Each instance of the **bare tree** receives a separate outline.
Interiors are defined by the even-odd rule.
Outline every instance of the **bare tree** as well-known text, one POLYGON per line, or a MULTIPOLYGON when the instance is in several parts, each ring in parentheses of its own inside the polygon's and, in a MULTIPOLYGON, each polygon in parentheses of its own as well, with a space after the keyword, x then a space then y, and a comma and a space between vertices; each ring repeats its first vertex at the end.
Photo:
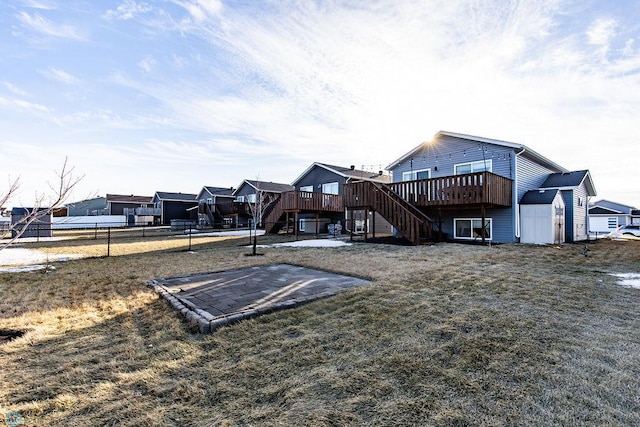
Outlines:
POLYGON ((254 200, 248 202, 248 205, 253 218, 253 224, 252 226, 254 235, 253 238, 253 255, 257 255, 257 228, 258 226, 262 227, 265 214, 271 206, 277 199, 274 193, 266 191, 260 188, 260 183, 258 179, 255 186, 256 190, 254 200))
MULTIPOLYGON (((74 168, 68 166, 68 159, 65 158, 61 171, 56 173, 57 179, 55 184, 48 183, 49 187, 49 191, 41 194, 37 194, 34 202, 25 215, 17 222, 10 225, 8 229, 4 230, 0 230, 0 239, 3 239, 6 235, 11 234, 11 238, 0 244, 0 251, 6 248, 22 236, 29 226, 43 217, 51 214, 60 208, 70 196, 74 188, 85 176, 76 176, 74 173, 74 168)), ((16 195, 20 185, 19 178, 12 181, 10 179, 8 190, 4 193, 0 193, 0 208, 4 208, 11 197, 16 195)))

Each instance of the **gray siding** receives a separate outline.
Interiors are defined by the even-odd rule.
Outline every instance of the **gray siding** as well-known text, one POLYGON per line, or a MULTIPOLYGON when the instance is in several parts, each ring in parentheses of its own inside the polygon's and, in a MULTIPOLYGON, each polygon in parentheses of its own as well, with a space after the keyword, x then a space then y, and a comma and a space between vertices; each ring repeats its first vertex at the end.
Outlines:
MULTIPOLYGON (((514 180, 515 158, 515 153, 512 148, 462 139, 443 135, 435 144, 427 144, 411 158, 405 160, 392 169, 393 181, 398 182, 402 181, 402 173, 430 168, 432 178, 455 175, 454 165, 462 163, 481 161, 491 162, 491 169, 494 173, 514 180)), ((492 241, 504 243, 515 241, 515 215, 510 208, 485 210, 485 218, 492 218, 492 241)), ((481 218, 480 210, 443 211, 443 231, 449 239, 454 237, 454 218, 481 218)), ((432 212, 428 212, 433 220, 437 221, 432 212)))
POLYGON ((321 167, 315 166, 310 170, 308 174, 301 179, 296 185, 296 189, 299 191, 300 187, 309 186, 313 186, 313 192, 322 192, 322 184, 338 182, 338 188, 339 194, 343 194, 343 185, 346 181, 346 178, 321 167))
POLYGON ((491 161, 493 173, 513 179, 513 173, 512 160, 514 156, 513 149, 496 145, 466 140, 447 136, 442 136, 436 143, 426 145, 410 158, 405 160, 392 169, 393 178, 394 182, 402 181, 402 173, 430 168, 432 177, 450 176, 454 174, 454 168, 455 164, 479 161, 491 161))

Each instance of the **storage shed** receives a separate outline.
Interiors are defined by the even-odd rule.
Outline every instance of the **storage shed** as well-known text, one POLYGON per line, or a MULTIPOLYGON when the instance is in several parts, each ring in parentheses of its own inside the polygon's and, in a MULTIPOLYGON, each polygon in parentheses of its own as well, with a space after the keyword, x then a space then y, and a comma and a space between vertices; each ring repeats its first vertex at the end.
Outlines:
POLYGON ((520 202, 521 243, 546 244, 563 243, 565 240, 565 205, 561 193, 558 189, 554 189, 544 190, 528 190, 523 196, 520 202))
POLYGON ((52 212, 47 208, 40 208, 36 210, 39 212, 34 220, 27 224, 24 223, 37 208, 13 208, 11 212, 12 237, 16 237, 20 233, 22 233, 20 237, 52 237, 52 212))

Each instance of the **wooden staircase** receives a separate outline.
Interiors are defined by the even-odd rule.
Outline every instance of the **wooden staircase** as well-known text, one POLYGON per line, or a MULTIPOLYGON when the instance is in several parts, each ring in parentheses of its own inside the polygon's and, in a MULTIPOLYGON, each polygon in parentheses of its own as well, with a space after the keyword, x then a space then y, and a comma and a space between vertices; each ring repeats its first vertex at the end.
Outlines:
POLYGON ((413 205, 402 198, 386 185, 367 181, 347 183, 344 187, 344 199, 345 207, 351 209, 371 209, 377 212, 399 231, 408 240, 415 245, 419 245, 422 241, 431 239, 433 221, 425 214, 413 205))
POLYGON ((281 195, 278 195, 274 201, 267 208, 263 217, 263 221, 266 233, 277 233, 281 229, 283 225, 282 218, 285 214, 283 199, 281 195))

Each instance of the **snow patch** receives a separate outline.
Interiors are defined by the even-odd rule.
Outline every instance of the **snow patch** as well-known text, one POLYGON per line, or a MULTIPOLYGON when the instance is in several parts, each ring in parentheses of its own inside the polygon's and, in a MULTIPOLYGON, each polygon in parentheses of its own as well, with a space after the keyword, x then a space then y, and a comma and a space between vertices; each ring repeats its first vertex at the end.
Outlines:
POLYGON ((278 247, 322 247, 326 248, 333 247, 338 247, 351 246, 352 244, 340 240, 318 239, 312 240, 306 240, 293 242, 281 243, 276 243, 272 245, 257 245, 261 248, 278 247))
POLYGON ((71 259, 78 259, 84 257, 79 254, 49 254, 38 250, 30 249, 10 247, 0 251, 0 266, 34 266, 41 263, 59 261, 67 261, 71 259))
POLYGON ((620 273, 616 274, 611 274, 618 278, 618 284, 625 287, 640 289, 640 273, 620 273))

